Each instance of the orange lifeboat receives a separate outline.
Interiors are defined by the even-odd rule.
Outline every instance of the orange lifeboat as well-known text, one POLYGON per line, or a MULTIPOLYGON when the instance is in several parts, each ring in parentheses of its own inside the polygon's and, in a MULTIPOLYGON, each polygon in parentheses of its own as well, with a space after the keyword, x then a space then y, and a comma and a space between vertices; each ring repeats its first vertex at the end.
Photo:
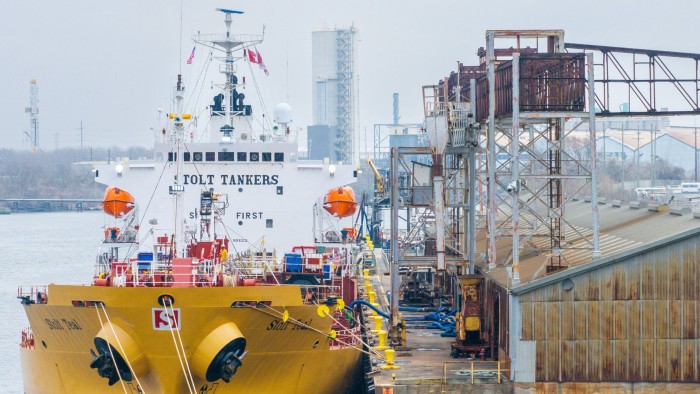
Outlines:
POLYGON ((352 188, 348 186, 343 186, 329 191, 326 195, 324 201, 324 209, 334 216, 341 218, 353 215, 356 211, 357 205, 355 199, 354 192, 352 188))
POLYGON ((118 218, 123 216, 129 212, 134 208, 134 198, 130 193, 115 187, 110 186, 106 190, 102 204, 104 212, 118 218))

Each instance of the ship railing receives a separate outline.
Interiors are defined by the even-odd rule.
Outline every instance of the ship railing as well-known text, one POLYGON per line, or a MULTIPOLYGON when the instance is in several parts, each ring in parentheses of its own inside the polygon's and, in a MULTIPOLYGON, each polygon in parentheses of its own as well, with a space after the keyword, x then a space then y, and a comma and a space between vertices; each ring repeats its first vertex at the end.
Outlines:
POLYGON ((111 267, 108 261, 103 260, 99 259, 97 263, 94 266, 94 277, 100 277, 104 275, 107 275, 111 273, 111 267))
POLYGON ((17 298, 21 299, 22 303, 31 304, 35 303, 40 304, 46 304, 48 301, 48 293, 47 286, 19 286, 18 291, 17 298))
POLYGON ((194 41, 207 46, 211 46, 211 43, 227 42, 232 43, 237 43, 243 47, 247 47, 259 43, 261 43, 264 37, 263 35, 249 34, 240 34, 228 36, 221 34, 198 34, 193 37, 194 41))
POLYGON ((232 262, 231 265, 242 277, 257 278, 264 277, 266 273, 273 273, 273 274, 282 272, 284 264, 276 260, 256 257, 249 259, 239 259, 232 262))
POLYGON ((331 350, 341 349, 351 347, 357 347, 360 343, 361 333, 359 325, 357 327, 339 330, 336 330, 336 337, 329 340, 329 346, 331 350))
POLYGON ((304 304, 308 305, 319 304, 325 302, 329 297, 334 296, 340 296, 340 286, 324 285, 299 285, 301 288, 301 294, 304 304))
POLYGON ((505 368, 506 362, 496 361, 472 360, 474 361, 445 361, 443 364, 443 383, 446 384, 449 376, 456 377, 468 376, 471 384, 480 383, 491 383, 495 381, 500 384, 503 380, 507 380, 510 370, 505 368), (450 365, 461 365, 461 367, 456 369, 451 369, 450 365))

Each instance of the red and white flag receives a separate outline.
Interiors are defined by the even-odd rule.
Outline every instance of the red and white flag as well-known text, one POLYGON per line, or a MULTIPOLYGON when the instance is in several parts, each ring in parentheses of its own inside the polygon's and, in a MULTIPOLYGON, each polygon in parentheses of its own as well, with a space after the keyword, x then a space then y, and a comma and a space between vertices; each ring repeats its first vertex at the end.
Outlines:
POLYGON ((258 51, 256 50, 251 49, 247 49, 247 53, 249 62, 256 64, 258 64, 260 68, 264 71, 266 75, 270 75, 263 61, 262 57, 258 51))
POLYGON ((257 64, 258 63, 257 59, 257 55, 256 51, 248 49, 246 49, 247 54, 249 62, 257 64))
POLYGON ((193 47, 193 49, 186 63, 188 64, 192 64, 193 58, 194 60, 195 52, 196 47, 193 47))

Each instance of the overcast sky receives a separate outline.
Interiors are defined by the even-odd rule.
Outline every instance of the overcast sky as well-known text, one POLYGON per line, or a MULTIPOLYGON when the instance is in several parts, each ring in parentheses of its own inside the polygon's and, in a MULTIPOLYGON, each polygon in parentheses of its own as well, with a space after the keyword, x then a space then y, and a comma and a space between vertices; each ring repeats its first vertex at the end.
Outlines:
POLYGON ((182 31, 180 27, 180 1, 72 1, 4 1, 0 3, 0 134, 2 147, 19 149, 28 147, 23 132, 29 131, 29 120, 23 109, 29 105, 29 80, 39 79, 40 146, 45 149, 80 146, 80 121, 84 122, 84 146, 151 146, 151 128, 157 124, 157 108, 169 108, 171 87, 181 67, 189 88, 193 85, 206 53, 200 49, 192 66, 184 63, 192 49, 191 34, 225 32, 221 14, 213 10, 218 7, 244 10, 244 16, 234 17, 237 33, 260 33, 265 24, 265 42, 258 46, 271 74, 255 73, 269 109, 282 100, 292 105, 296 127, 306 127, 311 121, 311 31, 354 24, 359 31, 358 57, 360 128, 371 134, 372 124, 392 122, 392 93, 400 93, 401 122, 422 122, 421 85, 433 84, 453 70, 458 60, 470 65, 477 64, 476 49, 484 44, 484 32, 488 29, 565 29, 568 42, 656 49, 700 53, 700 1, 605 0, 579 1, 392 1, 370 0, 338 1, 263 0, 253 1, 205 1, 183 0, 182 31))

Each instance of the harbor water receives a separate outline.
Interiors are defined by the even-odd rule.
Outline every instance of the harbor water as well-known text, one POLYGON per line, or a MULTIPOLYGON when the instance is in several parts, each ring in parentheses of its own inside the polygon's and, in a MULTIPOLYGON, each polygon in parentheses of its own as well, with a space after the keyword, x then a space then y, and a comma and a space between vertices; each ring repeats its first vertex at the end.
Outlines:
POLYGON ((50 283, 65 284, 88 284, 92 278, 94 262, 105 224, 105 215, 100 211, 83 212, 15 213, 8 215, 0 215, 0 249, 2 256, 0 263, 0 319, 4 327, 0 332, 0 393, 23 393, 19 349, 22 328, 28 324, 23 308, 16 298, 18 286, 45 285, 50 283))

